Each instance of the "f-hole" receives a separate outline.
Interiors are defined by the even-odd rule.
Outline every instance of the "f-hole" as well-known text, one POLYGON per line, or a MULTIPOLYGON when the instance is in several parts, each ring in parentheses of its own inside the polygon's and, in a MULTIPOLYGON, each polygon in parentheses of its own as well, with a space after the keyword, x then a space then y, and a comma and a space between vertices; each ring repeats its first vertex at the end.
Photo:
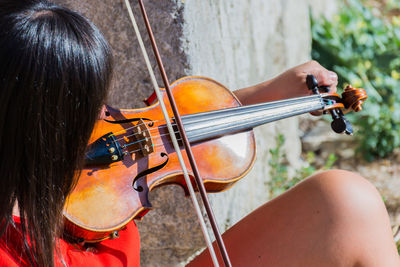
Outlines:
POLYGON ((162 163, 158 165, 151 168, 145 170, 136 175, 132 183, 132 186, 136 191, 141 192, 145 189, 140 185, 136 187, 135 184, 139 179, 145 176, 155 172, 161 169, 168 163, 169 159, 168 154, 167 154, 163 152, 159 154, 162 157, 166 157, 165 161, 162 163))

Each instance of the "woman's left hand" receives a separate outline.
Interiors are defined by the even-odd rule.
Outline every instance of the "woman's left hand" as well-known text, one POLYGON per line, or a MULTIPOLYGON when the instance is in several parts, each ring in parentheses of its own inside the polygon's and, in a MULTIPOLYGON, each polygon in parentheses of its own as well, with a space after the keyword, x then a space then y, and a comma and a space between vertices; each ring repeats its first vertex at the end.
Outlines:
POLYGON ((284 99, 307 95, 313 93, 307 88, 306 81, 307 74, 313 74, 317 80, 319 86, 324 86, 329 87, 329 92, 333 93, 337 91, 336 87, 338 83, 338 77, 336 73, 328 70, 323 67, 316 61, 309 61, 286 71, 278 76, 272 79, 257 85, 250 87, 241 89, 234 92, 235 94, 244 105, 284 99))

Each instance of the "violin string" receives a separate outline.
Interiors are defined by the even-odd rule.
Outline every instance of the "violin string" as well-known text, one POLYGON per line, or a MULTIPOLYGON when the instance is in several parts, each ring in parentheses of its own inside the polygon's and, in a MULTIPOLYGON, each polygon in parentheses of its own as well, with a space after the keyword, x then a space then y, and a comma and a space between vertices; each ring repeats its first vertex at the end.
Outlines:
MULTIPOLYGON (((125 139, 136 135, 140 133, 137 131, 133 131, 132 134, 124 135, 120 138, 117 138, 116 141, 120 141, 125 139)), ((161 128, 165 128, 168 126, 164 124, 165 125, 161 125, 156 128, 153 128, 147 129, 149 132, 156 131, 160 130, 161 128)), ((132 127, 125 129, 126 132, 132 129, 134 129, 137 127, 135 126, 136 127, 132 127)), ((124 131, 124 130, 122 130, 118 132, 112 135, 117 136, 115 135, 124 131)), ((173 123, 171 124, 174 126, 177 124, 173 123)))
MULTIPOLYGON (((189 191, 196 214, 198 218, 205 241, 212 260, 215 267, 219 267, 219 263, 209 235, 205 221, 199 204, 196 197, 195 192, 193 187, 182 155, 179 147, 178 142, 175 137, 174 131, 170 122, 166 121, 172 142, 178 158, 179 163, 181 167, 188 191, 189 191)), ((167 110, 163 101, 161 92, 158 85, 149 59, 134 15, 129 0, 124 0, 125 4, 127 8, 132 25, 139 43, 140 48, 146 63, 155 92, 159 101, 160 106, 165 119, 169 118, 167 110)), ((139 3, 144 17, 147 24, 146 24, 151 40, 153 40, 150 27, 148 24, 147 16, 142 2, 139 0, 139 3)), ((168 87, 168 82, 165 83, 166 87, 168 87)), ((209 216, 211 221, 213 218, 209 216)))
MULTIPOLYGON (((120 147, 125 148, 132 145, 139 143, 148 141, 145 137, 144 139, 138 140, 134 142, 127 144, 122 145, 122 146, 120 147)), ((170 134, 168 133, 164 133, 166 134, 162 134, 154 136, 150 136, 150 138, 157 138, 165 136, 167 136, 170 134)), ((173 132, 175 133, 175 134, 180 132, 177 131, 173 132)), ((180 139, 176 139, 179 140, 180 142, 180 139)))
MULTIPOLYGON (((133 126, 132 126, 128 128, 121 130, 115 133, 113 133, 113 135, 117 135, 124 132, 125 131, 126 131, 136 128, 137 125, 133 126)), ((143 122, 143 124, 147 125, 159 122, 165 122, 165 119, 161 119, 159 120, 151 121, 147 122, 143 122)))
MULTIPOLYGON (((269 105, 273 105, 285 103, 290 104, 299 100, 304 101, 308 100, 312 100, 316 97, 313 94, 312 96, 308 96, 292 99, 289 103, 288 100, 276 101, 270 102, 269 105)), ((255 105, 248 106, 241 111, 236 111, 234 115, 236 116, 248 113, 248 111, 249 107, 258 106, 263 104, 257 104, 255 105)), ((132 129, 135 129, 137 125, 125 129, 118 132, 112 134, 115 136, 121 133, 126 132, 132 129)), ((137 134, 139 133, 137 132, 133 132, 132 134, 123 136, 115 140, 119 141, 125 139, 123 138, 128 138, 137 134)), ((152 124, 159 122, 165 122, 164 118, 159 120, 147 122, 143 122, 143 124, 147 125, 152 124)), ((149 133, 151 131, 156 131, 160 129, 160 128, 164 128, 168 126, 166 125, 161 125, 156 128, 152 128, 148 129, 149 133)), ((226 111, 230 109, 220 109, 222 110, 217 110, 211 111, 208 113, 226 111)), ((209 120, 209 118, 205 117, 206 118, 196 120, 196 122, 200 122, 202 121, 209 120)), ((274 107, 267 106, 266 105, 264 109, 260 109, 258 110, 270 109, 274 108, 274 107)), ((176 126, 176 123, 172 123, 173 126, 176 126)), ((190 114, 190 116, 197 115, 195 114, 190 114)), ((233 109, 236 109, 242 107, 242 106, 238 107, 233 109)))
MULTIPOLYGON (((236 124, 235 126, 230 126, 218 129, 213 131, 209 131, 202 133, 190 136, 192 138, 200 137, 200 136, 220 131, 221 130, 227 130, 232 129, 238 126, 245 126, 260 122, 262 122, 265 118, 265 117, 262 113, 261 115, 254 117, 257 118, 261 118, 257 120, 253 120, 249 122, 245 122, 240 124, 236 124)), ((146 139, 142 139, 132 143, 123 145, 122 148, 125 148, 131 145, 145 141, 147 141, 146 139)), ((309 109, 304 109, 300 112, 304 113, 309 112, 320 110, 320 107, 316 108, 309 109)), ((286 112, 287 117, 290 117, 296 115, 300 111, 295 111, 287 113, 286 112)), ((170 134, 162 134, 154 136, 149 136, 154 139, 157 138, 164 136, 168 136, 170 134)), ((276 115, 268 117, 272 120, 274 120, 281 117, 282 116, 278 114, 276 115)), ((169 141, 162 144, 155 145, 158 146, 163 145, 171 143, 170 141, 169 141)), ((178 142, 179 141, 183 140, 181 138, 177 138, 178 142)), ((136 150, 133 151, 136 152, 142 150, 140 149, 136 150)), ((176 131, 175 131, 174 133, 180 133, 176 131)))
MULTIPOLYGON (((155 144, 150 145, 153 147, 164 146, 173 142, 168 141, 167 142, 159 144, 155 144)), ((126 148, 128 146, 145 141, 146 141, 146 139, 142 139, 142 140, 137 141, 130 144, 129 144, 122 146, 122 148, 126 148)), ((143 149, 139 148, 141 149, 132 150, 134 151, 129 151, 130 154, 141 151, 143 149)), ((163 136, 167 136, 170 134, 163 134, 161 135, 155 136, 152 138, 157 138, 163 136)), ((205 134, 198 134, 196 135, 191 136, 193 137, 198 137, 203 135, 205 134)), ((178 142, 179 141, 183 140, 181 138, 177 138, 178 142)), ((226 127, 222 129, 228 129, 233 127, 226 127)), ((174 132, 177 133, 179 132, 174 132)), ((209 133, 208 131, 207 133, 209 133)))
MULTIPOLYGON (((194 138, 199 137, 203 135, 208 134, 222 130, 227 130, 232 129, 238 126, 244 126, 263 121, 264 117, 263 113, 262 115, 256 116, 261 118, 262 119, 258 120, 253 121, 234 125, 236 126, 232 126, 216 129, 218 130, 210 131, 194 135, 191 135, 191 138, 194 138)), ((149 141, 145 138, 131 143, 122 145, 122 148, 125 148, 131 145, 143 142, 144 141, 149 141)), ((311 112, 319 110, 324 107, 320 107, 311 109, 305 109, 301 111, 302 113, 311 112)), ((290 117, 296 115, 300 111, 294 111, 292 112, 284 114, 288 117, 290 117)), ((169 134, 165 133, 167 134, 163 134, 152 136, 150 134, 150 138, 154 138, 153 139, 165 136, 169 136, 169 134)), ((282 117, 278 114, 274 116, 270 116, 270 120, 274 120, 277 118, 282 117)), ((159 146, 171 143, 169 140, 168 142, 160 144, 154 145, 151 146, 159 146)), ((156 130, 160 128, 165 128, 165 124, 156 128, 150 130, 156 130)), ((140 149, 136 150, 129 152, 132 153, 142 150, 140 149)), ((183 140, 181 138, 177 138, 178 142, 183 140)), ((179 131, 174 131, 175 134, 179 133, 179 131)), ((121 138, 122 139, 117 139, 119 140, 123 139, 121 138)))
MULTIPOLYGON (((131 151, 127 151, 131 154, 138 152, 143 150, 142 149, 142 148, 134 150, 131 151)), ((164 144, 156 144, 154 145, 155 144, 151 145, 153 147, 164 146, 164 144)))
MULTIPOLYGON (((274 101, 269 102, 244 106, 239 106, 231 108, 220 109, 207 111, 203 112, 202 113, 214 114, 222 112, 231 111, 235 110, 235 116, 236 115, 242 114, 246 113, 249 108, 252 108, 258 106, 263 106, 265 107, 258 110, 277 108, 275 106, 281 104, 279 105, 286 104, 293 104, 293 102, 298 102, 302 101, 303 102, 317 98, 320 99, 315 95, 307 95, 309 96, 304 96, 287 99, 274 101), (239 109, 243 109, 242 113, 239 109)), ((201 113, 192 113, 194 114, 190 114, 182 115, 183 118, 187 118, 197 116, 201 113)), ((153 123, 156 122, 165 122, 165 119, 162 119, 158 120, 146 122, 142 122, 148 125, 153 123)), ((125 129, 128 130, 134 128, 134 126, 132 127, 125 129)), ((208 120, 208 118, 204 118, 203 120, 208 120)), ((173 120, 173 116, 169 119, 173 120)))
MULTIPOLYGON (((202 135, 212 133, 221 130, 228 130, 234 128, 238 126, 244 126, 252 124, 252 123, 261 121, 265 118, 265 114, 261 114, 257 116, 253 116, 253 118, 262 118, 259 120, 252 120, 251 122, 247 122, 239 124, 237 124, 234 126, 230 126, 222 128, 212 131, 208 131, 202 134, 198 134, 191 137, 198 137, 202 135)), ((126 144, 122 147, 124 148, 131 145, 144 141, 146 141, 146 137, 145 139, 138 140, 134 142, 129 144, 126 144)), ((274 120, 277 118, 281 117, 280 113, 275 115, 271 116, 270 115, 270 119, 274 120)), ((285 116, 292 116, 292 114, 295 114, 300 111, 292 111, 294 112, 285 113, 285 116)), ((162 134, 153 136, 149 135, 153 138, 157 138, 159 137, 169 135, 167 134, 162 134)), ((166 126, 162 125, 157 128, 150 129, 149 132, 152 130, 158 130, 161 128, 166 128, 164 127, 166 126)), ((311 110, 307 109, 303 109, 301 112, 308 112, 311 110)), ((126 137, 134 136, 136 134, 125 136, 126 137)), ((174 131, 175 134, 180 132, 174 131)), ((116 140, 120 140, 124 138, 125 137, 118 139, 116 140)))
MULTIPOLYGON (((214 130, 209 131, 194 135, 191 136, 192 138, 201 136, 217 132, 221 130, 226 130, 233 129, 239 126, 241 127, 253 125, 253 124, 262 122, 265 120, 265 116, 266 115, 262 114, 254 118, 261 118, 258 120, 254 120, 232 126, 225 127, 214 130)), ((289 117, 291 117, 297 114, 299 114, 298 111, 295 111, 286 113, 284 118, 289 117)), ((272 120, 271 122, 275 120, 278 120, 283 117, 279 114, 268 117, 272 120)), ((314 109, 309 109, 301 111, 301 113, 304 113, 316 111, 322 109, 319 107, 314 109)))

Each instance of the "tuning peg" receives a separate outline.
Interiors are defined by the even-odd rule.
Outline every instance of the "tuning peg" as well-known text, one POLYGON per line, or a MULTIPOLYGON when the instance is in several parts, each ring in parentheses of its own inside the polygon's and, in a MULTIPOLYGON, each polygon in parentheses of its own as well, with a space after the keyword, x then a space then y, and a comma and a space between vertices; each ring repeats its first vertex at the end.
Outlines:
POLYGON ((348 135, 352 135, 353 133, 353 129, 351 123, 344 117, 343 113, 339 110, 331 110, 331 113, 333 121, 331 123, 331 127, 334 132, 339 133, 345 133, 348 135))
POLYGON ((318 82, 316 78, 312 74, 308 74, 306 78, 306 82, 307 86, 309 89, 310 90, 315 94, 319 93, 318 92, 318 82))
POLYGON ((320 92, 327 93, 330 91, 330 87, 328 86, 319 86, 318 88, 320 92))
POLYGON ((344 117, 342 117, 346 124, 346 128, 345 133, 348 135, 353 135, 353 128, 350 122, 343 116, 344 117))

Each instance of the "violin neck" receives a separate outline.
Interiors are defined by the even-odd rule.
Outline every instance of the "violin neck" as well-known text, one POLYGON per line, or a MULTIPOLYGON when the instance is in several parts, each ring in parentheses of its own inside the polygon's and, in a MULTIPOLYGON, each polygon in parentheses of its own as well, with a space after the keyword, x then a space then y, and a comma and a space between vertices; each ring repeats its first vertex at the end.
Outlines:
POLYGON ((249 130, 257 126, 271 122, 306 113, 323 109, 325 105, 322 99, 319 95, 306 96, 278 101, 264 103, 252 105, 243 106, 187 115, 182 116, 182 121, 190 142, 196 142, 214 138, 233 133, 249 130))

